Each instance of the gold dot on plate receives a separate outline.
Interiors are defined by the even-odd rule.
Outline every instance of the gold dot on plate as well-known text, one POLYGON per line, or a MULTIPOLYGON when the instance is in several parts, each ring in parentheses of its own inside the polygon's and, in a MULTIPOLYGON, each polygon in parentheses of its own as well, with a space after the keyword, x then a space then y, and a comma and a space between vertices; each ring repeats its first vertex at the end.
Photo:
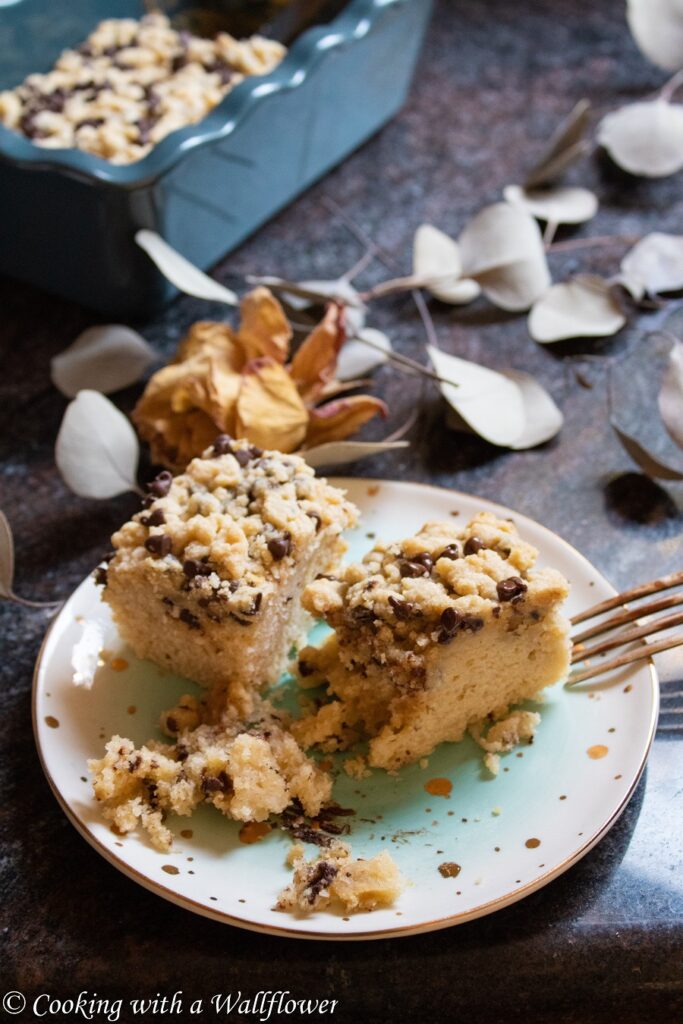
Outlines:
POLYGON ((367 488, 367 492, 368 496, 374 496, 378 494, 380 490, 380 485, 372 485, 367 488))
POLYGON ((121 672, 126 670, 129 666, 128 662, 125 658, 116 657, 111 660, 110 665, 111 669, 116 672, 121 672))
POLYGON ((618 780, 622 778, 622 775, 620 774, 616 774, 614 778, 616 780, 618 780))
POLYGON ((605 745, 599 743, 588 748, 586 752, 589 757, 590 758, 595 760, 604 758, 608 754, 609 748, 605 745))
POLYGON ((525 840, 525 846, 530 849, 539 847, 541 844, 541 840, 537 838, 533 837, 525 840))
POLYGON ((54 729, 58 728, 60 724, 58 719, 51 715, 47 715, 44 720, 47 726, 54 729))
POLYGON ((166 873, 171 875, 175 875, 179 874, 179 869, 176 865, 166 864, 162 866, 162 870, 166 873))
POLYGON ((127 713, 130 715, 134 715, 137 711, 137 707, 134 705, 129 705, 127 709, 127 713))
POLYGON ((180 833, 181 837, 188 839, 191 839, 193 836, 193 830, 189 829, 183 829, 180 833))
POLYGON ((612 727, 608 729, 609 734, 610 733, 614 733, 616 732, 616 728, 614 727, 612 727))
POLYGON ((632 691, 632 684, 629 684, 624 687, 623 691, 624 693, 628 693, 632 691))
POLYGON ((565 800, 567 799, 566 795, 560 795, 559 799, 561 800, 565 800))

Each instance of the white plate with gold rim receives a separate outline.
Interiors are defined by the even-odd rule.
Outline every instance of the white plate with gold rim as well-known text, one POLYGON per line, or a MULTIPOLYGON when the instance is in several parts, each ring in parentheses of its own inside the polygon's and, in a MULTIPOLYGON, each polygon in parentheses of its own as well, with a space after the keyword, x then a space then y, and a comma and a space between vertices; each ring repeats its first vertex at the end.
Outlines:
MULTIPOLYGON (((239 826, 205 804, 190 819, 176 818, 169 822, 176 836, 171 853, 160 853, 141 835, 117 837, 99 815, 85 768, 87 758, 100 755, 105 739, 118 732, 139 743, 156 736, 159 712, 194 686, 138 659, 121 642, 95 585, 89 578, 80 585, 52 623, 36 665, 33 700, 34 728, 44 770, 61 806, 76 828, 109 862, 140 884, 181 906, 223 922, 283 936, 341 939, 399 936, 446 927, 493 912, 541 888, 581 858, 603 837, 624 809, 642 773, 655 730, 658 710, 658 683, 653 665, 644 662, 579 692, 557 685, 547 691, 534 744, 504 756, 500 773, 495 779, 483 768, 481 751, 468 739, 458 744, 444 744, 430 757, 428 767, 408 766, 394 778, 379 770, 360 783, 340 772, 334 789, 338 803, 355 809, 350 838, 355 856, 369 857, 387 847, 410 883, 393 908, 347 917, 323 911, 299 918, 273 911, 276 896, 290 877, 284 861, 291 840, 277 829, 248 847, 238 840, 239 826), (90 691, 75 688, 69 659, 83 619, 96 620, 105 628, 108 654, 90 691), (433 796, 424 788, 431 779, 446 777, 454 783, 450 797, 433 796), (457 877, 443 877, 437 868, 446 861, 461 866, 457 877)), ((539 564, 557 567, 572 582, 569 615, 614 594, 614 589, 575 549, 538 523, 486 500, 443 489, 411 483, 346 479, 335 482, 346 488, 363 515, 360 528, 350 532, 350 557, 357 558, 372 545, 375 534, 389 540, 410 535, 427 520, 458 515, 461 522, 482 509, 513 518, 523 536, 540 550, 539 564)))

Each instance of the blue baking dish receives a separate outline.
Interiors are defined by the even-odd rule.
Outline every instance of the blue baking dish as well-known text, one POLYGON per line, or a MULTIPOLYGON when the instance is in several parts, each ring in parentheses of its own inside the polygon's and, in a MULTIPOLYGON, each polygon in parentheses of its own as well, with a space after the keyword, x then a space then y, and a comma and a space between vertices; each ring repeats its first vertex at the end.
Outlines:
MULTIPOLYGON (((170 134, 139 162, 118 166, 81 151, 44 149, 0 125, 0 273, 40 286, 108 315, 122 318, 149 315, 175 293, 133 240, 138 228, 153 229, 195 264, 206 270, 389 120, 404 102, 431 11, 431 0, 351 0, 330 23, 309 28, 295 40, 283 62, 268 76, 243 80, 203 121, 170 134)), ((140 17, 150 5, 132 0, 72 0, 62 5, 50 0, 6 0, 0 8, 0 88, 13 87, 30 72, 47 70, 63 48, 80 43, 103 17, 140 17)))

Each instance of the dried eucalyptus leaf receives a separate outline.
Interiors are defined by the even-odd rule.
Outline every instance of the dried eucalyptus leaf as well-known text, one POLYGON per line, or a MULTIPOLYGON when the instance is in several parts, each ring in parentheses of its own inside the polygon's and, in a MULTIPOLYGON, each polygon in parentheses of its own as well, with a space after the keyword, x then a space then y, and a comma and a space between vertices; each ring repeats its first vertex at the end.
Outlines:
POLYGON ((505 310, 518 311, 528 309, 547 289, 551 282, 539 226, 531 215, 505 202, 499 202, 484 208, 464 229, 459 240, 464 274, 477 280, 488 299, 505 310))
POLYGON ((135 235, 136 242, 147 254, 155 264, 160 272, 180 291, 198 298, 233 305, 238 305, 238 298, 235 293, 201 271, 174 249, 155 232, 142 228, 135 235))
POLYGON ((445 233, 429 224, 422 224, 415 233, 413 248, 413 274, 424 281, 424 285, 433 296, 441 301, 451 304, 466 304, 476 299, 480 292, 480 288, 476 281, 462 278, 462 265, 459 244, 445 233))
POLYGON ((490 443, 504 447, 511 447, 517 439, 522 437, 526 426, 526 418, 521 390, 517 383, 503 375, 480 365, 443 352, 429 345, 428 352, 435 370, 441 379, 440 389, 445 399, 461 418, 478 434, 490 443))
POLYGON ((56 463, 65 482, 72 491, 81 497, 102 499, 137 490, 136 475, 139 453, 138 440, 130 422, 106 397, 95 391, 83 389, 67 407, 58 434, 55 450, 56 463))
POLYGON ((666 70, 675 71, 683 67, 683 3, 679 0, 627 0, 627 18, 630 29, 636 43, 643 54, 656 65, 666 70))
POLYGON ((578 275, 566 282, 553 285, 533 306, 528 318, 529 333, 535 341, 545 344, 578 337, 601 337, 613 335, 625 325, 626 318, 609 283, 605 279, 592 275, 578 275))
POLYGON ((589 220, 598 212, 598 200, 594 193, 584 188, 559 186, 543 189, 528 189, 515 185, 509 185, 502 191, 506 202, 523 209, 537 219, 554 224, 579 224, 589 220))
POLYGON ((391 341, 384 332, 371 328, 363 328, 356 336, 345 342, 338 356, 336 375, 338 380, 348 381, 365 376, 378 366, 387 362, 387 353, 392 351, 391 341))
POLYGON ((664 463, 644 448, 640 442, 625 432, 612 421, 612 428, 626 451, 633 460, 643 471, 649 477, 674 481, 683 480, 683 473, 664 463))
POLYGON ((683 106, 657 99, 626 106, 606 116, 598 125, 597 140, 608 152, 611 158, 623 169, 635 175, 650 177, 662 177, 675 173, 683 167, 683 106))
POLYGON ((669 361, 658 398, 658 404, 663 423, 672 439, 679 447, 683 449, 683 344, 677 340, 672 347, 669 357, 669 361))
POLYGON ((644 237, 627 253, 621 263, 622 283, 626 281, 636 283, 642 289, 641 296, 645 292, 651 295, 683 289, 683 236, 655 232, 644 237))
POLYGON ((522 433, 508 446, 516 450, 524 450, 544 443, 556 436, 563 426, 563 415, 550 395, 535 377, 524 372, 515 370, 502 370, 501 374, 518 385, 523 402, 526 422, 522 433))
POLYGON ((345 464, 375 455, 408 447, 409 441, 388 441, 368 442, 341 441, 326 443, 296 452, 313 468, 345 464))
POLYGON ((588 127, 590 116, 590 102, 583 98, 576 105, 554 133, 541 156, 527 174, 524 183, 524 188, 534 188, 552 183, 570 166, 584 156, 590 151, 590 143, 584 137, 588 127))
POLYGON ((138 381, 157 356, 142 336, 128 327, 114 324, 91 327, 81 333, 71 345, 51 360, 51 375, 53 383, 66 396, 72 398, 81 390, 90 389, 106 394, 120 390, 138 381))
POLYGON ((10 525, 4 513, 0 509, 0 598, 11 598, 14 576, 14 546, 13 537, 10 525))

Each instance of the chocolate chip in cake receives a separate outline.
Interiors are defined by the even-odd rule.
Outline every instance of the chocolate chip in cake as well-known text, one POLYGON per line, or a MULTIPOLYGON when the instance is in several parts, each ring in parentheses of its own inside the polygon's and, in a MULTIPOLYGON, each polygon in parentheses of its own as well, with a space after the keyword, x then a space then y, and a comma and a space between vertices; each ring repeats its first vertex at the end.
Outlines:
POLYGON ((196 629, 200 629, 200 621, 194 614, 184 607, 179 614, 179 619, 191 628, 196 629))
POLYGON ((433 565, 433 561, 430 556, 424 553, 411 559, 402 560, 399 564, 399 571, 402 578, 408 577, 412 578, 430 575, 431 569, 433 565), (421 560, 425 558, 429 560, 428 562, 421 560))
POLYGON ((140 518, 140 523, 144 526, 149 528, 150 527, 164 525, 166 522, 163 510, 161 509, 155 509, 148 515, 140 518))
POLYGON ((325 889, 327 889, 338 873, 338 868, 329 862, 323 860, 317 863, 312 870, 310 877, 306 886, 307 898, 309 903, 313 904, 318 895, 325 889))
POLYGON ((254 597, 250 608, 244 611, 244 614, 252 616, 257 614, 262 604, 263 594, 259 590, 254 597))
POLYGON ((93 578, 96 585, 103 586, 107 586, 107 571, 106 567, 102 566, 98 566, 93 573, 93 578))
POLYGON ((460 550, 457 544, 452 544, 445 547, 437 556, 437 560, 443 558, 451 560, 459 559, 461 556, 460 550))
POLYGON ((388 602, 394 613, 396 618, 402 621, 409 619, 416 609, 413 603, 401 600, 393 595, 389 595, 388 602))
POLYGON ((315 532, 318 533, 321 527, 322 523, 322 519, 317 513, 313 512, 306 512, 308 517, 314 520, 315 524, 315 532))
POLYGON ((478 632, 484 625, 484 621, 482 617, 471 615, 466 615, 461 617, 460 628, 463 630, 474 632, 478 632))
POLYGON ((158 557, 164 557, 170 553, 172 549, 172 542, 171 537, 165 534, 154 534, 146 539, 144 545, 148 551, 158 557))
POLYGON ((218 456, 232 453, 232 438, 226 434, 219 434, 216 438, 213 444, 213 454, 218 456))
POLYGON ((464 551, 465 556, 475 554, 484 549, 486 546, 483 540, 476 536, 472 536, 465 542, 464 551))
POLYGON ((206 576, 211 574, 213 570, 211 568, 207 563, 196 559, 188 559, 183 562, 183 572, 190 580, 197 576, 206 576))
POLYGON ((231 786, 230 780, 225 771, 220 771, 217 776, 205 777, 202 781, 202 789, 207 794, 219 792, 228 792, 231 786))
POLYGON ((302 659, 300 659, 298 663, 298 670, 300 675, 305 678, 311 675, 315 670, 313 666, 309 663, 302 659))
POLYGON ((173 481, 173 476, 169 471, 163 470, 158 474, 156 478, 147 484, 147 489, 152 496, 159 497, 163 497, 168 494, 173 481))
POLYGON ((291 552, 291 534, 286 530, 282 535, 270 539, 267 544, 268 549, 272 557, 275 561, 279 561, 286 557, 291 552))
POLYGON ((455 632, 461 620, 461 615, 456 609, 451 606, 449 606, 442 611, 440 618, 440 624, 443 629, 449 632, 455 632))
POLYGON ((514 576, 497 583, 497 591, 498 597, 501 602, 511 601, 522 596, 527 590, 527 584, 519 577, 514 576))

